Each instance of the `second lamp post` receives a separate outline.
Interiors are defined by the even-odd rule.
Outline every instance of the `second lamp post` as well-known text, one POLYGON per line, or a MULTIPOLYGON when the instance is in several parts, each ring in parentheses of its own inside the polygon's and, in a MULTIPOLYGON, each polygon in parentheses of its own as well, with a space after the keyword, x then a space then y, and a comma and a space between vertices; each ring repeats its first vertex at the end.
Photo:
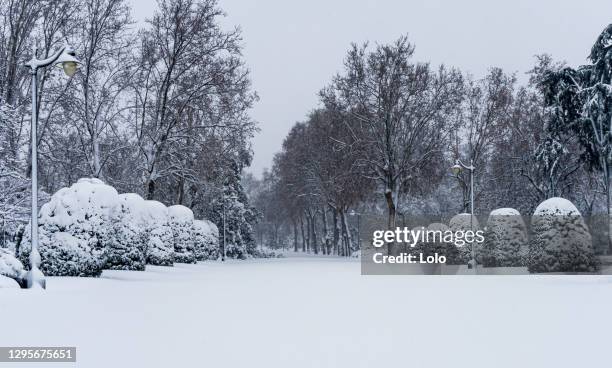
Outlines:
MULTIPOLYGON (((474 169, 473 160, 470 160, 470 166, 464 164, 458 159, 455 164, 452 168, 453 173, 457 176, 460 174, 463 169, 470 170, 470 230, 474 231, 473 230, 474 212, 474 169)), ((472 262, 472 266, 476 271, 476 265, 475 248, 473 243, 471 249, 472 262)))

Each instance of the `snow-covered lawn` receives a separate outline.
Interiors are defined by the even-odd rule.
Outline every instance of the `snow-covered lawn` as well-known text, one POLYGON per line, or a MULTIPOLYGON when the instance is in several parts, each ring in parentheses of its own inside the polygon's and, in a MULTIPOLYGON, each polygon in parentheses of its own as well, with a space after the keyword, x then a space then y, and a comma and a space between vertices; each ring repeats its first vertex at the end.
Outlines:
POLYGON ((267 368, 342 367, 601 367, 612 365, 610 350, 612 331, 612 278, 608 276, 428 276, 360 276, 359 261, 335 258, 289 257, 284 259, 238 261, 167 267, 147 266, 147 271, 105 271, 100 279, 72 278, 49 278, 47 291, 27 291, 16 289, 0 289, 0 346, 77 346, 77 367, 263 367, 267 368))

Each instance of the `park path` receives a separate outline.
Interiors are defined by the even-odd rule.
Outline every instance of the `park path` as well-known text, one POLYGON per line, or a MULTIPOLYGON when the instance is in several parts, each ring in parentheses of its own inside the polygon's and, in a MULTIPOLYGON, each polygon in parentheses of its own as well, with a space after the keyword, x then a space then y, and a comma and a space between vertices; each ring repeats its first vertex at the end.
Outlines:
POLYGON ((146 272, 106 271, 100 279, 68 278, 49 278, 47 291, 0 290, 0 346, 77 346, 77 367, 242 367, 289 368, 312 367, 504 367, 553 366, 557 367, 600 366, 608 349, 612 315, 609 310, 612 300, 612 278, 602 276, 558 277, 516 276, 512 277, 360 276, 357 260, 329 257, 290 257, 283 259, 238 261, 177 265, 173 268, 149 267, 146 272))

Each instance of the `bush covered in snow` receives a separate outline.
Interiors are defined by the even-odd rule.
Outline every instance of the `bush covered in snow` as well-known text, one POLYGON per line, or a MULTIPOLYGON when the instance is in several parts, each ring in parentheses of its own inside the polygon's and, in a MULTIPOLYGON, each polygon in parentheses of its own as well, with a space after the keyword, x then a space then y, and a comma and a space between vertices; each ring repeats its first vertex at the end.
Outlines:
POLYGON ((146 248, 146 232, 145 225, 143 221, 143 211, 145 204, 144 199, 138 195, 133 193, 127 193, 118 195, 118 200, 111 213, 112 240, 106 250, 106 256, 107 264, 106 268, 110 269, 127 270, 144 270, 146 262, 145 254, 146 248))
POLYGON ((492 211, 488 217, 485 235, 485 240, 480 253, 480 260, 485 267, 517 267, 525 265, 525 261, 528 241, 525 224, 520 214, 517 210, 510 208, 500 208, 492 211))
POLYGON ((193 212, 187 207, 180 205, 177 205, 168 207, 168 217, 174 240, 174 261, 180 263, 195 263, 196 259, 194 249, 193 226, 194 218, 193 212))
POLYGON ((533 238, 529 245, 528 258, 528 267, 530 272, 592 272, 597 270, 598 264, 592 245, 590 233, 579 211, 570 201, 562 198, 551 198, 541 203, 536 209, 532 218, 532 224, 533 238))
POLYGON ((450 229, 447 225, 440 223, 432 223, 426 229, 429 233, 425 251, 424 256, 428 256, 433 255, 436 253, 448 257, 447 253, 450 253, 450 256, 456 258, 456 254, 458 251, 457 247, 452 244, 450 248, 443 240, 443 235, 450 229), (437 235, 431 235, 434 234, 442 234, 442 239, 437 235))
POLYGON ((168 210, 166 206, 156 201, 148 200, 144 202, 142 213, 142 219, 145 225, 146 237, 145 236, 146 264, 165 266, 172 266, 174 261, 174 242, 173 233, 169 223, 168 210))
POLYGON ((284 258, 284 255, 281 253, 273 250, 266 247, 260 247, 253 250, 251 256, 254 258, 284 258))
MULTIPOLYGON (((460 246, 448 243, 446 246, 446 250, 447 264, 452 265, 460 265, 467 264, 472 258, 472 245, 478 243, 467 244, 460 246), (452 247, 456 248, 455 252, 452 247)), ((461 213, 450 219, 449 226, 450 230, 454 232, 479 231, 479 224, 477 219, 474 215, 473 220, 471 214, 467 213, 461 213)), ((480 250, 476 247, 475 251, 477 255, 480 250)))
MULTIPOLYGON (((81 179, 69 188, 62 188, 52 196, 50 201, 42 206, 39 215, 39 249, 42 262, 40 268, 47 276, 99 276, 106 262, 104 249, 112 242, 112 229, 110 225, 110 213, 118 201, 118 192, 98 179, 81 179)), ((28 228, 18 257, 26 264, 31 248, 30 232, 28 228)))
POLYGON ((23 265, 9 250, 4 248, 0 248, 0 276, 5 276, 13 279, 21 283, 24 279, 26 273, 24 269, 23 265))
POLYGON ((210 260, 216 260, 219 256, 220 252, 219 243, 219 235, 218 228, 212 222, 205 220, 194 220, 193 225, 193 235, 195 256, 197 261, 210 260))

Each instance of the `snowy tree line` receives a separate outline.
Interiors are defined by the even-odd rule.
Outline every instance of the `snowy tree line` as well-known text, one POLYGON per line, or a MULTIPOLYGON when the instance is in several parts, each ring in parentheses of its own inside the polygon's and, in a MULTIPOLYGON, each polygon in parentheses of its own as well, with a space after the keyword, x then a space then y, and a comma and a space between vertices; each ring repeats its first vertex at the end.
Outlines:
POLYGON ((82 177, 99 178, 122 193, 137 193, 147 200, 156 200, 168 205, 184 205, 194 212, 197 218, 206 218, 221 226, 223 208, 227 219, 228 257, 243 257, 256 251, 252 227, 257 219, 257 212, 249 203, 241 183, 242 170, 251 163, 252 155, 250 140, 258 128, 249 115, 249 110, 258 98, 252 88, 248 69, 244 66, 240 28, 228 29, 219 25, 224 14, 216 0, 160 0, 152 17, 142 25, 134 23, 126 0, 0 0, 0 218, 4 219, 3 231, 14 243, 21 239, 27 219, 30 194, 29 125, 31 103, 28 70, 21 65, 32 57, 32 48, 37 45, 39 59, 48 56, 67 41, 72 45, 82 63, 76 75, 68 80, 57 68, 49 67, 40 72, 38 97, 39 119, 38 134, 40 202, 44 203, 59 189, 69 187, 82 177))
POLYGON ((518 83, 517 75, 492 67, 485 76, 478 78, 454 68, 414 61, 414 46, 405 36, 390 44, 351 46, 344 61, 344 67, 320 93, 320 103, 304 121, 294 124, 270 170, 265 172, 261 180, 249 180, 255 203, 265 216, 257 229, 260 240, 273 246, 291 242, 296 250, 349 255, 358 248, 354 240, 359 216, 346 216, 354 212, 385 219, 383 227, 407 226, 406 217, 422 227, 432 222, 448 223, 456 213, 469 212, 470 196, 470 174, 468 169, 455 176, 449 170, 458 159, 476 166, 474 192, 476 215, 486 216, 494 209, 511 207, 523 214, 532 214, 538 205, 549 198, 562 197, 574 202, 590 228, 599 254, 609 250, 610 166, 612 159, 612 28, 610 24, 596 40, 585 66, 573 69, 547 55, 536 56, 534 68, 527 72, 528 83, 518 83))

